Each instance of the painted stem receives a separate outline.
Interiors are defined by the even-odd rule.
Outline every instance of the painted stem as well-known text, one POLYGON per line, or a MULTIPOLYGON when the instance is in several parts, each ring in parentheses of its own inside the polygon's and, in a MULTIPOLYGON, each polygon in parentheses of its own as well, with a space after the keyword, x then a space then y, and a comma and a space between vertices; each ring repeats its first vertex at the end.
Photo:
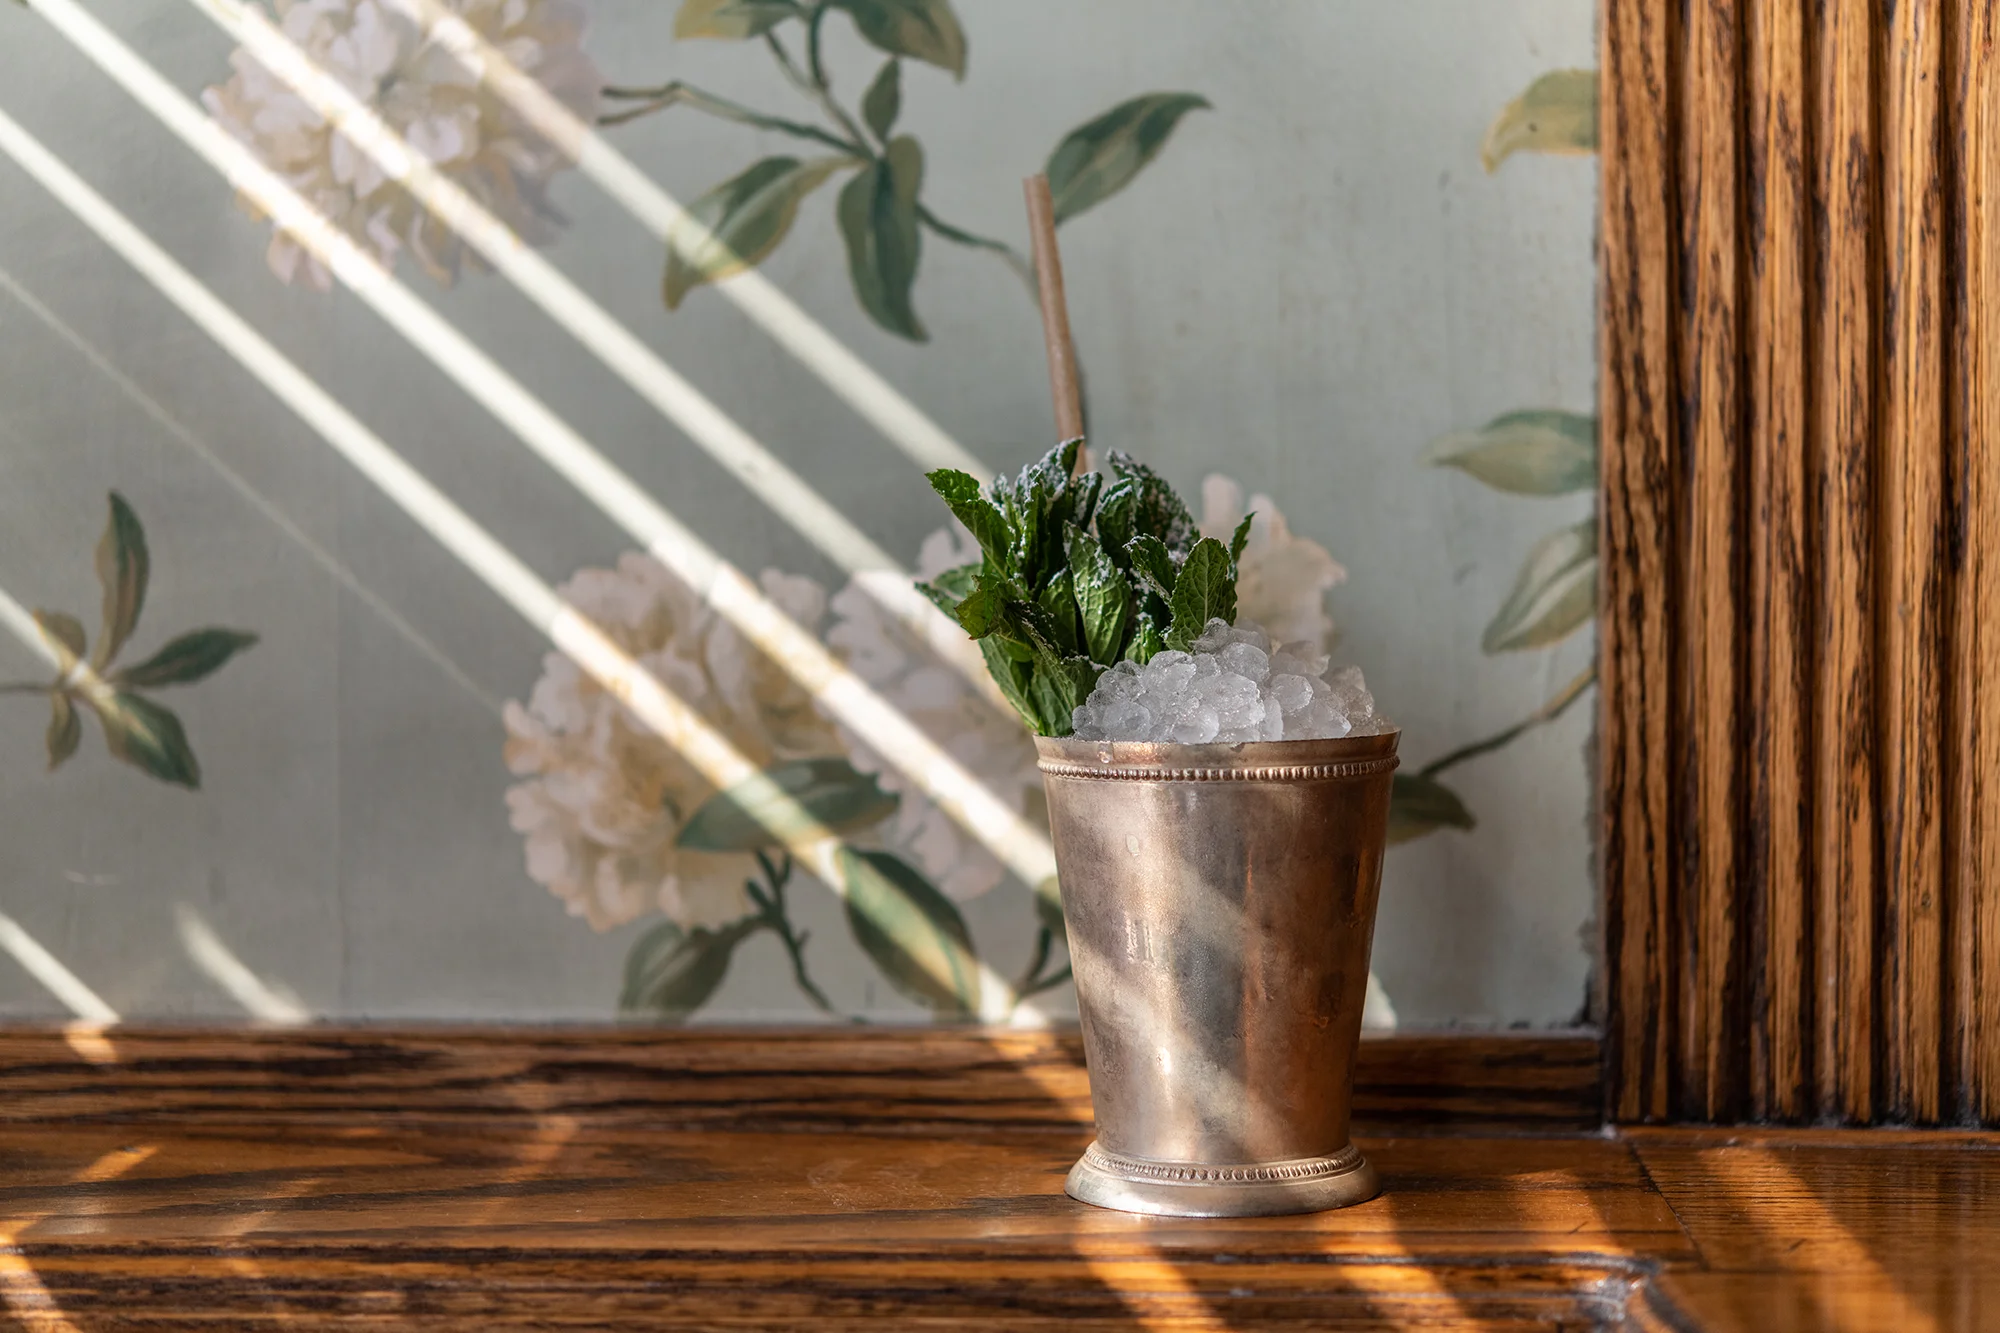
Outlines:
POLYGON ((920 223, 945 239, 966 247, 989 251, 999 256, 1022 281, 1032 301, 1038 297, 1038 287, 1033 265, 1026 257, 1004 242, 959 228, 941 219, 924 204, 918 203, 917 210, 920 223))
POLYGON ((1503 747, 1528 730, 1555 720, 1579 698, 1596 679, 1596 668, 1594 664, 1582 672, 1531 716, 1497 734, 1454 750, 1419 770, 1418 777, 1433 777, 1463 762, 1503 747))
POLYGON ((727 99, 676 80, 653 88, 607 87, 602 90, 604 96, 617 100, 642 102, 640 106, 601 116, 598 124, 609 127, 622 124, 677 105, 684 105, 722 119, 817 142, 848 155, 870 159, 874 156, 864 144, 843 140, 815 126, 759 112, 727 99))
POLYGON ((768 924, 781 941, 791 960, 796 984, 812 1003, 823 1012, 845 1018, 807 974, 803 952, 810 933, 795 933, 790 923, 784 890, 795 864, 787 853, 775 864, 766 851, 758 850, 756 857, 766 877, 770 892, 768 897, 759 891, 753 880, 746 885, 768 924))

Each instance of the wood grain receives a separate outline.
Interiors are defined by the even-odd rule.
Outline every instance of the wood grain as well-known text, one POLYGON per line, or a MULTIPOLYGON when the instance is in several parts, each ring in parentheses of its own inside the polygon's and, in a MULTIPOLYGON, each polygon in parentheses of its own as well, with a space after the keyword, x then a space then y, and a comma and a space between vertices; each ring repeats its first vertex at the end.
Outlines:
MULTIPOLYGON (((559 1115, 661 1127, 893 1128, 913 1132, 1076 1128, 1092 1119, 1080 1041, 1073 1031, 943 1029, 660 1029, 329 1026, 286 1030, 114 1028, 83 1041, 61 1029, 0 1030, 0 1121, 162 1118, 188 1124, 256 1115, 501 1121, 559 1115)), ((1401 1133, 1474 1126, 1518 1131, 1591 1128, 1601 1122, 1600 1045, 1594 1034, 1369 1035, 1360 1043, 1354 1092, 1356 1125, 1401 1133)))
POLYGON ((1608 1104, 1621 1120, 1773 1118, 1926 1124, 2000 1121, 2000 617, 2000 365, 1992 174, 2000 136, 1992 0, 1693 0, 1679 7, 1606 0, 1601 81, 1603 530, 1602 575, 1604 982, 1608 1104))
POLYGON ((1806 469, 1809 224, 1810 208, 1805 0, 1774 0, 1747 5, 1747 245, 1752 287, 1747 310, 1749 448, 1748 688, 1762 706, 1749 708, 1745 885, 1749 965, 1749 1072, 1745 1112, 1754 1117, 1799 1118, 1810 1112, 1810 1033, 1815 998, 1811 966, 1811 895, 1797 890, 1809 882, 1811 736, 1807 726, 1811 683, 1812 587, 1809 572, 1806 469))
POLYGON ((1948 38, 1946 166, 1948 310, 1947 489, 1952 511, 1946 546, 1955 582, 1946 673, 1949 690, 1946 753, 1945 911, 1947 954, 1947 1114, 1955 1118, 2000 1121, 2000 895, 1990 887, 2000 883, 2000 695, 1980 684, 2000 679, 2000 477, 1996 477, 1994 448, 2000 444, 2000 219, 1996 177, 2000 175, 2000 61, 1996 61, 1996 6, 1985 2, 1956 10, 1948 38))
POLYGON ((480 1129, 312 1124, 0 1128, 0 1153, 15 1170, 3 1197, 11 1247, 55 1307, 90 1332, 205 1320, 225 1328, 326 1320, 447 1330, 566 1327, 963 1327, 972 1321, 1004 1327, 1465 1327, 1601 1327, 1655 1263, 1692 1260, 1695 1250, 1624 1144, 1599 1138, 1367 1140, 1391 1191, 1368 1205, 1316 1216, 1215 1221, 1146 1219, 1084 1207, 1061 1195, 1062 1174, 1085 1143, 1084 1133, 956 1136, 653 1131, 552 1116, 538 1124, 480 1129))
POLYGON ((0 1062, 14 1075, 0 1132, 0 1299, 15 1324, 43 1333, 295 1328, 483 1333, 536 1329, 1477 1329, 1716 1333, 1978 1327, 2000 1285, 2000 1134, 1797 1130, 1374 1134, 1360 1138, 1387 1186, 1378 1200, 1321 1215, 1233 1220, 1150 1219, 1085 1207, 1061 1195, 1062 1175, 1090 1136, 1087 1123, 951 1111, 1014 1097, 998 1066, 1050 1045, 977 1043, 971 1033, 659 1034, 436 1029, 426 1037, 336 1048, 307 1034, 109 1033, 97 1068, 134 1065, 134 1081, 24 1109, 17 1104, 61 1073, 47 1035, 18 1034, 0 1062), (210 1085, 210 1099, 164 1107, 159 1085, 210 1085), (929 1127, 882 1113, 893 1106, 923 1110, 929 1127), (729 1086, 749 1096, 735 1115, 717 1092, 729 1086))
POLYGON ((1811 888, 1818 996, 1814 1019, 1818 1111, 1823 1115, 1865 1120, 1873 1112, 1875 856, 1876 819, 1871 632, 1873 603, 1873 437, 1876 369, 1874 63, 1871 7, 1863 0, 1828 0, 1814 7, 1817 145, 1813 176, 1816 246, 1808 303, 1813 385, 1806 463, 1815 503, 1815 684, 1813 702, 1813 859, 1811 888))
POLYGON ((1686 983, 1681 989, 1680 1087, 1675 1101, 1682 1114, 1705 1121, 1734 1117, 1745 1085, 1738 850, 1742 745, 1738 729, 1741 565, 1744 418, 1742 325, 1745 310, 1738 262, 1746 244, 1742 214, 1742 98, 1741 19, 1733 0, 1696 0, 1686 6, 1680 136, 1680 262, 1687 312, 1679 341, 1678 560, 1682 570, 1674 726, 1680 821, 1677 892, 1686 983))
POLYGON ((1943 5, 1906 0, 1893 8, 1883 39, 1885 64, 1881 106, 1884 239, 1881 433, 1879 438, 1877 684, 1881 730, 1879 814, 1883 830, 1879 977, 1882 1053, 1878 1110, 1893 1119, 1936 1123, 1940 1110, 1942 1034, 1942 676, 1944 568, 1942 490, 1943 463, 1942 242, 1939 152, 1943 5))
POLYGON ((1604 165, 1600 220, 1600 402, 1603 484, 1600 537, 1600 677, 1604 906, 1602 915, 1607 1089, 1614 1115, 1624 1119, 1656 1118, 1668 1114, 1680 983, 1680 943, 1670 860, 1672 655, 1674 638, 1673 481, 1677 368, 1672 326, 1677 303, 1676 150, 1672 104, 1675 7, 1634 0, 1605 0, 1600 27, 1600 151, 1604 165))
POLYGON ((1846 1331, 1893 1329, 1908 1333, 1993 1327, 2000 1314, 2000 1267, 1993 1258, 2000 1231, 2000 1142, 1996 1136, 1828 1136, 1772 1133, 1747 1142, 1733 1134, 1640 1131, 1628 1140, 1703 1254, 1699 1272, 1673 1272, 1663 1288, 1699 1326, 1846 1331))

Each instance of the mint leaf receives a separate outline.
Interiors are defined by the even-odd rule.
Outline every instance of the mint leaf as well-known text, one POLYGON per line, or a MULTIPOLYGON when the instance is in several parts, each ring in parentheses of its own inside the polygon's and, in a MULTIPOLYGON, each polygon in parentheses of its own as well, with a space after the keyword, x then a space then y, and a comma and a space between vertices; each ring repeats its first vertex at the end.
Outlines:
POLYGON ((927 479, 955 516, 966 526, 996 569, 1006 570, 1012 537, 1005 518, 994 504, 982 494, 977 480, 966 473, 953 469, 938 469, 927 474, 927 479))
POLYGON ((1131 595, 1124 577, 1097 540, 1073 523, 1067 527, 1067 551, 1076 604, 1082 620, 1083 636, 1089 656, 1095 661, 1108 664, 1117 662, 1131 619, 1131 595))
POLYGON ((1202 632, 1209 620, 1218 618, 1233 625, 1236 611, 1235 582, 1227 549, 1216 539, 1202 538, 1194 546, 1182 568, 1173 590, 1171 624, 1166 636, 1167 647, 1186 651, 1202 632))

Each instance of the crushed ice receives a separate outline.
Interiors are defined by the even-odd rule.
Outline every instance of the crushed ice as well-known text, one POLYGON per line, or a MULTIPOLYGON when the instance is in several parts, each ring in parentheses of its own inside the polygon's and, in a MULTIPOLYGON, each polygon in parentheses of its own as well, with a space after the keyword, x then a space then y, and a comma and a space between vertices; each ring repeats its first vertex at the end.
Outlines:
POLYGON ((1348 665, 1327 676, 1329 658, 1307 642, 1274 646, 1264 632, 1249 621, 1234 627, 1212 618, 1189 652, 1163 650, 1143 666, 1125 660, 1102 674, 1087 701, 1073 711, 1075 739, 1195 744, 1331 738, 1382 733, 1393 727, 1378 715, 1359 669, 1348 665))

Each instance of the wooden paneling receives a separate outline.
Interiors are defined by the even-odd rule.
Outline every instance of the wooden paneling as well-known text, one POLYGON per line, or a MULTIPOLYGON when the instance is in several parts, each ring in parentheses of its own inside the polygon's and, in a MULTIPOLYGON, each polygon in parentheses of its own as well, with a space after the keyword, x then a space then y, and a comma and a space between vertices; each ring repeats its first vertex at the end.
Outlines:
POLYGON ((1945 754, 1947 1024, 1957 1039, 1947 1050, 1946 1089, 1954 1098, 1947 1111, 1959 1117, 2000 1123, 2000 897, 1990 887, 2000 883, 2000 693, 1979 683, 2000 680, 2000 479, 1991 452, 2000 437, 2000 53, 2000 11, 1988 3, 1948 34, 1945 226, 1951 254, 1946 289, 1951 393, 1947 393, 1947 490, 1952 518, 1946 545, 1954 581, 1947 663, 1950 723, 1945 754))
POLYGON ((1605 0, 1601 75, 1604 767, 1606 1028, 1609 1107, 1619 1119, 1950 1121, 2000 1119, 2000 575, 2000 413, 1995 386, 2000 288, 1991 184, 1999 141, 1992 0, 1695 0, 1685 5, 1605 0))
MULTIPOLYGON (((978 1129, 1076 1128, 1093 1117, 1080 1040, 1075 1032, 930 1028, 692 1029, 327 1026, 286 1030, 144 1028, 0 1030, 0 1122, 166 1119, 181 1123, 277 1116, 499 1121, 560 1115, 661 1127, 978 1129)), ((1601 1122, 1600 1043, 1592 1033, 1371 1035, 1362 1040, 1356 1068, 1355 1121, 1362 1128, 1401 1133, 1468 1127, 1545 1131, 1593 1128, 1601 1122)))
POLYGON ((1674 917, 1673 863, 1663 854, 1669 837, 1672 616, 1677 563, 1671 558, 1676 421, 1673 328, 1679 307, 1671 222, 1676 199, 1672 103, 1677 6, 1608 0, 1601 24, 1602 56, 1600 150, 1603 160, 1600 277, 1600 401, 1604 480, 1600 542, 1600 646, 1604 907, 1602 915, 1607 1089, 1613 1114, 1628 1119, 1664 1114, 1668 1102, 1673 1030, 1650 1006, 1676 1003, 1679 924, 1674 917))
POLYGON ((1803 1115, 1812 1015, 1810 900, 1774 888, 1806 879, 1810 844, 1809 633, 1814 585, 1807 575, 1807 310, 1798 297, 1808 279, 1811 186, 1807 171, 1806 0, 1746 6, 1746 190, 1748 282, 1745 335, 1749 370, 1746 408, 1748 592, 1746 623, 1750 688, 1764 703, 1746 713, 1745 846, 1746 936, 1759 947, 1745 957, 1751 1018, 1747 1110, 1752 1115, 1803 1115))

